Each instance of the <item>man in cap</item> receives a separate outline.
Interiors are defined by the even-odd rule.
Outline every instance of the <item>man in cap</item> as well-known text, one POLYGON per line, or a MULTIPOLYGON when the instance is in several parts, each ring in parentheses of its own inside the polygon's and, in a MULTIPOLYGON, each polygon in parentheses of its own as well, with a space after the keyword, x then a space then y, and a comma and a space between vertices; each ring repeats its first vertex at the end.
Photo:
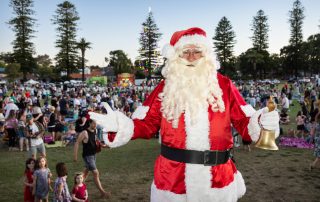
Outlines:
POLYGON ((37 157, 37 152, 39 152, 41 156, 46 156, 46 152, 43 140, 43 138, 45 131, 44 127, 40 122, 36 121, 34 121, 32 114, 28 114, 26 118, 27 125, 25 133, 27 136, 29 140, 29 148, 30 146, 29 154, 30 158, 36 159, 37 157))
POLYGON ((212 50, 212 43, 207 39, 205 31, 196 27, 174 33, 168 46, 164 50, 164 56, 167 60, 162 72, 165 79, 156 87, 143 104, 133 114, 131 119, 119 112, 112 111, 108 105, 103 104, 108 111, 107 115, 90 113, 90 117, 103 126, 104 130, 117 132, 113 141, 106 143, 112 148, 126 144, 129 140, 139 138, 152 138, 160 128, 161 154, 156 160, 154 172, 154 180, 151 186, 151 201, 171 201, 175 202, 194 201, 234 201, 243 196, 246 190, 243 178, 231 159, 230 150, 233 146, 233 137, 231 131, 231 125, 236 128, 244 141, 249 142, 258 140, 261 128, 258 122, 258 117, 264 128, 276 130, 279 135, 279 116, 277 112, 268 112, 267 108, 256 111, 246 103, 230 79, 218 73, 219 65, 212 50))

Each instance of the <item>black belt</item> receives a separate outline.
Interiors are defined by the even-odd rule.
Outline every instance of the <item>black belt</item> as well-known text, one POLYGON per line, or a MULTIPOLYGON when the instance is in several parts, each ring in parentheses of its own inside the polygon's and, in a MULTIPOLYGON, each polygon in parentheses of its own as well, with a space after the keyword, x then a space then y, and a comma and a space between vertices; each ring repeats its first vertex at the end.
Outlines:
POLYGON ((222 151, 214 151, 208 150, 204 151, 188 150, 169 147, 165 145, 161 144, 161 155, 168 159, 179 162, 194 164, 202 164, 206 166, 213 166, 226 163, 229 159, 229 158, 233 158, 232 157, 230 153, 230 150, 222 151))

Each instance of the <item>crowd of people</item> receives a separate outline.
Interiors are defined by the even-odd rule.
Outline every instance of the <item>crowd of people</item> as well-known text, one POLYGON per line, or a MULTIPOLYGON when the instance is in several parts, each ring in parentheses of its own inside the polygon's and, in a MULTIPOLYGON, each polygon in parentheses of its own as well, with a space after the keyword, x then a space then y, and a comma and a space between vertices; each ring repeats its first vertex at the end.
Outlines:
MULTIPOLYGON (((320 126, 319 122, 320 114, 319 107, 320 109, 320 78, 317 76, 309 82, 302 82, 296 81, 289 84, 286 82, 282 88, 278 88, 277 85, 270 83, 261 83, 257 82, 250 85, 244 83, 240 83, 237 85, 239 90, 247 102, 255 108, 260 108, 265 106, 270 96, 272 96, 274 100, 277 104, 280 117, 280 125, 287 125, 294 122, 296 126, 296 128, 289 129, 286 135, 304 139, 308 142, 314 144, 314 152, 315 160, 310 165, 310 170, 316 167, 320 159, 320 126), (298 111, 294 120, 290 120, 289 111, 294 105, 292 100, 297 100, 296 104, 299 104, 298 111)), ((281 126, 280 133, 284 133, 281 126)))
POLYGON ((19 151, 22 152, 27 152, 28 158, 26 161, 25 178, 25 189, 24 193, 25 201, 47 201, 50 188, 54 193, 53 197, 57 201, 88 201, 88 195, 86 187, 83 181, 87 178, 89 172, 92 172, 95 184, 101 193, 101 197, 110 197, 110 192, 106 192, 102 186, 99 177, 99 172, 95 163, 96 148, 95 139, 99 139, 103 141, 102 132, 102 128, 96 125, 94 121, 89 118, 88 112, 91 111, 99 112, 103 110, 101 102, 108 102, 112 108, 120 110, 129 116, 148 97, 149 93, 155 86, 150 84, 144 87, 133 86, 129 88, 106 86, 107 87, 87 86, 63 86, 59 87, 40 84, 29 86, 19 84, 9 87, 5 85, 1 86, 0 97, 0 126, 2 145, 8 145, 9 152, 19 151), (84 161, 85 167, 84 171, 76 174, 74 181, 74 187, 70 193, 66 181, 66 177, 67 169, 65 164, 61 162, 56 165, 57 175, 58 177, 54 183, 54 187, 51 189, 51 173, 49 168, 47 168, 46 150, 45 143, 54 145, 57 141, 61 141, 65 146, 70 145, 74 145, 74 160, 77 161, 79 144, 83 145, 82 157, 84 161))
MULTIPOLYGON (((126 88, 110 86, 103 87, 99 86, 80 86, 76 87, 70 86, 63 86, 59 87, 40 84, 33 86, 26 86, 22 84, 16 84, 9 88, 5 85, 1 86, 0 97, 0 115, 1 137, 4 144, 8 144, 8 151, 27 151, 29 157, 26 162, 25 175, 25 201, 33 201, 48 200, 48 194, 51 188, 51 171, 47 167, 46 150, 45 143, 53 144, 57 141, 61 141, 66 145, 75 145, 74 159, 77 160, 78 147, 81 143, 86 145, 82 155, 85 163, 85 170, 76 174, 74 178, 74 187, 70 193, 66 181, 67 168, 65 164, 60 162, 56 164, 57 178, 54 183, 53 192, 53 198, 81 201, 88 201, 88 193, 84 182, 90 170, 93 174, 94 181, 102 196, 109 197, 110 193, 103 190, 99 177, 99 172, 95 165, 94 138, 102 139, 102 128, 89 118, 88 111, 100 112, 104 110, 101 102, 107 102, 113 110, 120 110, 129 117, 135 110, 149 95, 158 81, 153 81, 153 85, 131 86, 126 88)), ((236 86, 248 104, 257 109, 264 107, 271 95, 277 104, 280 116, 280 125, 296 122, 296 128, 291 131, 293 136, 304 138, 315 144, 315 161, 310 165, 310 169, 315 168, 320 159, 320 127, 318 123, 320 112, 320 86, 315 79, 313 82, 303 83, 304 82, 286 83, 281 90, 275 84, 267 83, 257 83, 235 82, 236 86), (300 109, 296 116, 295 120, 290 120, 288 113, 293 104, 293 100, 297 100, 300 105, 300 109)), ((240 142, 235 141, 235 147, 240 142)))

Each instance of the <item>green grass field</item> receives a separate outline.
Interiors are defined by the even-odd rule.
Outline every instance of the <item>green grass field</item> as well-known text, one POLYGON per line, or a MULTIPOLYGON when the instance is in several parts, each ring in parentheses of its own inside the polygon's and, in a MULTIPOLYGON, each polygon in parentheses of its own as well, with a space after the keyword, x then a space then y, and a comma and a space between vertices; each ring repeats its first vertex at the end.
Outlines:
MULTIPOLYGON (((124 147, 115 149, 105 149, 97 155, 97 166, 100 172, 102 185, 108 191, 112 191, 112 201, 142 201, 149 197, 149 188, 153 177, 153 164, 156 157, 159 152, 158 143, 154 140, 149 141, 137 140, 124 147)), ((1 174, 0 181, 0 201, 23 201, 23 175, 25 163, 27 156, 27 152, 10 152, 3 148, 0 152, 0 170, 1 174)), ((72 189, 73 183, 73 173, 83 170, 83 162, 81 156, 82 147, 80 149, 78 162, 73 162, 73 146, 66 146, 68 147, 47 148, 47 157, 50 169, 53 174, 53 182, 56 177, 55 165, 59 162, 65 162, 68 169, 68 181, 69 189, 72 189)), ((91 201, 104 201, 98 199, 99 193, 94 184, 92 175, 90 173, 87 184, 91 201)))
MULTIPOLYGON (((236 148, 234 153, 237 167, 242 174, 245 180, 247 188, 246 195, 239 201, 317 201, 320 196, 319 189, 320 169, 311 172, 307 169, 309 164, 313 159, 312 150, 291 148, 282 148, 278 151, 269 151, 253 148, 253 151, 249 152, 241 148, 236 148)), ((99 193, 95 187, 93 182, 92 175, 89 175, 87 184, 89 195, 91 201, 111 201, 115 202, 122 201, 149 201, 150 191, 150 187, 153 177, 153 165, 160 148, 157 139, 150 140, 136 140, 123 147, 115 149, 106 149, 97 155, 97 166, 100 171, 102 184, 107 191, 111 191, 112 195, 111 199, 99 199, 99 193)), ((26 153, 22 152, 9 152, 5 149, 1 149, 0 154, 0 201, 12 202, 19 201, 23 201, 23 178, 24 162, 26 158, 26 153)), ((53 174, 53 181, 56 177, 55 168, 55 164, 62 161, 67 164, 69 176, 68 181, 69 189, 72 189, 73 183, 73 173, 83 170, 83 163, 80 157, 78 162, 73 162, 73 146, 54 148, 47 149, 49 167, 53 174)))
MULTIPOLYGON (((247 190, 246 195, 239 201, 318 201, 320 196, 320 168, 311 172, 307 169, 309 164, 314 158, 312 152, 314 151, 309 149, 285 148, 281 147, 279 151, 269 151, 257 149, 252 146, 253 150, 249 152, 241 148, 235 148, 236 165, 245 179, 247 190)), ((160 146, 157 139, 150 140, 138 140, 132 141, 125 146, 114 149, 106 149, 97 155, 97 166, 100 172, 102 185, 107 191, 111 191, 112 195, 110 199, 99 199, 99 193, 94 184, 92 175, 89 175, 87 183, 90 201, 111 201, 115 202, 122 201, 149 201, 150 193, 150 186, 153 179, 153 168, 154 162, 160 150, 160 146)), ((27 156, 27 152, 8 152, 6 147, 2 147, 0 151, 0 201, 12 202, 23 201, 23 175, 25 163, 27 156)), ((81 148, 79 148, 79 153, 78 162, 73 162, 73 146, 66 146, 68 147, 48 148, 47 151, 49 166, 53 174, 53 182, 56 178, 55 165, 59 162, 65 162, 67 166, 69 175, 68 180, 69 189, 71 190, 73 185, 73 173, 83 170, 83 164, 81 156, 81 148)), ((290 128, 295 128, 294 117, 299 109, 299 105, 296 101, 290 111, 291 123, 283 128, 285 132, 290 128)), ((50 199, 53 193, 50 193, 50 199)))

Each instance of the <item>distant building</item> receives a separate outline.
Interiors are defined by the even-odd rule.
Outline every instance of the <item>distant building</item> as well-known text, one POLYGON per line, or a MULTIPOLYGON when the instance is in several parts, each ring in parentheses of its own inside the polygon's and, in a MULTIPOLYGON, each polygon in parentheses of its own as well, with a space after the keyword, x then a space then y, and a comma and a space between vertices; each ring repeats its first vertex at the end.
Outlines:
POLYGON ((125 87, 130 86, 134 84, 135 84, 135 78, 134 74, 124 73, 120 74, 118 74, 117 77, 117 85, 120 86, 125 87))
MULTIPOLYGON (((101 68, 95 68, 91 70, 90 69, 89 67, 86 67, 84 73, 85 73, 84 76, 85 80, 89 78, 99 76, 103 76, 103 72, 101 68)), ((82 71, 78 72, 80 73, 73 73, 69 76, 73 79, 77 80, 81 80, 82 78, 82 71)))

